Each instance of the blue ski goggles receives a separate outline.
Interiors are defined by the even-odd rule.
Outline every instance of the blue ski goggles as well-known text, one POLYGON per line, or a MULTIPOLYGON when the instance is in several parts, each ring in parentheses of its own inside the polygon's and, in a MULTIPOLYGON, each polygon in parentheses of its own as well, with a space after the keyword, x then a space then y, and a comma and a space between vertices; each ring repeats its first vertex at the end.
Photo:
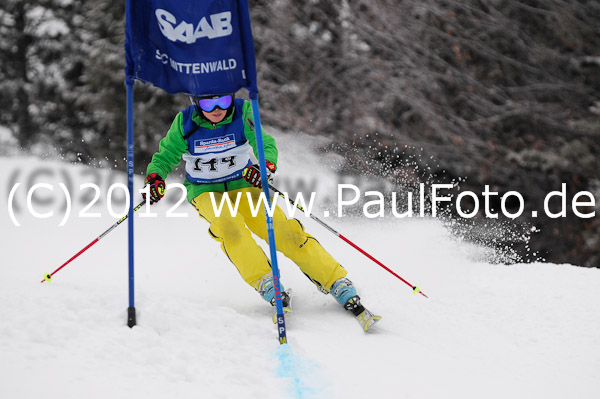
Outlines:
POLYGON ((199 97, 194 97, 193 100, 194 104, 200 109, 204 111, 209 113, 213 111, 217 108, 222 110, 226 110, 232 105, 233 101, 233 96, 229 94, 228 95, 218 96, 213 97, 215 98, 199 97))

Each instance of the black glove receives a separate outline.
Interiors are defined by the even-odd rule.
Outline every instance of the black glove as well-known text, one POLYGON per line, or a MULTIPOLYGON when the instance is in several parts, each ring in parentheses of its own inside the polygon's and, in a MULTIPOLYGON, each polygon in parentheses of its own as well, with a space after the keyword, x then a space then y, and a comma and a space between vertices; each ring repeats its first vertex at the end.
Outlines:
MULTIPOLYGON (((164 196, 165 192, 166 185, 162 177, 156 173, 152 173, 146 177, 145 182, 146 185, 149 185, 150 201, 151 205, 160 200, 164 196)), ((142 193, 143 198, 146 199, 145 193, 142 193)))
MULTIPOLYGON (((261 180, 260 169, 259 165, 255 164, 249 166, 244 169, 242 173, 242 177, 249 183, 253 186, 257 188, 262 188, 261 180)), ((276 171, 276 166, 271 162, 267 160, 266 163, 268 173, 267 177, 268 181, 272 181, 271 175, 276 171)))

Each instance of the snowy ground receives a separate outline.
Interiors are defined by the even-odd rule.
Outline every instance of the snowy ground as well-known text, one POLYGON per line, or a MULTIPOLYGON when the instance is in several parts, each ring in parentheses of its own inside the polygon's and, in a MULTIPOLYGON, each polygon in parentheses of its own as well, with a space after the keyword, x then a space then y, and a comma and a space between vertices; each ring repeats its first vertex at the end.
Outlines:
MULTIPOLYGON (((76 188, 88 178, 103 184, 111 176, 81 167, 14 157, 0 159, 0 164, 11 180, 0 192, 0 247, 2 254, 0 288, 0 398, 296 398, 600 398, 600 270, 549 264, 492 265, 471 260, 486 249, 454 241, 435 220, 364 219, 328 219, 331 225, 414 284, 419 284, 430 299, 412 293, 411 289, 309 219, 302 222, 348 270, 367 306, 384 317, 376 330, 368 334, 329 297, 319 293, 289 260, 279 256, 283 284, 295 290, 295 312, 287 321, 289 344, 285 351, 279 346, 271 309, 242 280, 207 232, 208 225, 185 203, 178 211, 190 213, 188 218, 165 218, 166 204, 158 204, 159 218, 136 218, 136 300, 138 327, 126 328, 127 288, 127 227, 121 226, 56 275, 52 283, 39 284, 43 274, 55 269, 115 222, 104 206, 90 209, 102 213, 102 218, 84 219, 73 216, 61 227, 63 201, 57 185, 54 192, 40 190, 36 211, 56 210, 54 217, 42 220, 27 214, 25 192, 15 192, 15 216, 22 227, 16 227, 7 213, 8 190, 17 182, 65 182, 76 188)), ((331 182, 336 176, 319 171, 316 153, 295 158, 289 153, 290 141, 282 140, 281 174, 293 177, 294 165, 308 165, 314 175, 331 182)), ((78 211, 86 201, 76 197, 73 204, 78 211)))

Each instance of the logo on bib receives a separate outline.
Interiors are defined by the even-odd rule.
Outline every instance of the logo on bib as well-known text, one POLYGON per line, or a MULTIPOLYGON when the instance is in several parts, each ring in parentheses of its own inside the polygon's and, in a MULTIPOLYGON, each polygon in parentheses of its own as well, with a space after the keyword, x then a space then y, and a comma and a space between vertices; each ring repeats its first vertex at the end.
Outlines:
POLYGON ((236 146, 234 134, 228 134, 228 135, 215 138, 195 140, 194 143, 194 153, 207 153, 218 152, 226 150, 232 148, 236 146))

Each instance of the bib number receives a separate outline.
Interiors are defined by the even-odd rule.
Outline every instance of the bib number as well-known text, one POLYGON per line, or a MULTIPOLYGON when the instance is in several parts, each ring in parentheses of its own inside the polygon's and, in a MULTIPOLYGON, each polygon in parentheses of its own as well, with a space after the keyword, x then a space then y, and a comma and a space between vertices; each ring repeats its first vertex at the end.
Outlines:
POLYGON ((205 161, 201 158, 197 158, 194 164, 194 170, 201 172, 208 172, 219 173, 219 165, 227 165, 223 167, 225 167, 228 169, 234 168, 236 164, 236 155, 219 158, 212 158, 209 160, 205 161), (203 169, 203 167, 207 168, 209 169, 203 169))

